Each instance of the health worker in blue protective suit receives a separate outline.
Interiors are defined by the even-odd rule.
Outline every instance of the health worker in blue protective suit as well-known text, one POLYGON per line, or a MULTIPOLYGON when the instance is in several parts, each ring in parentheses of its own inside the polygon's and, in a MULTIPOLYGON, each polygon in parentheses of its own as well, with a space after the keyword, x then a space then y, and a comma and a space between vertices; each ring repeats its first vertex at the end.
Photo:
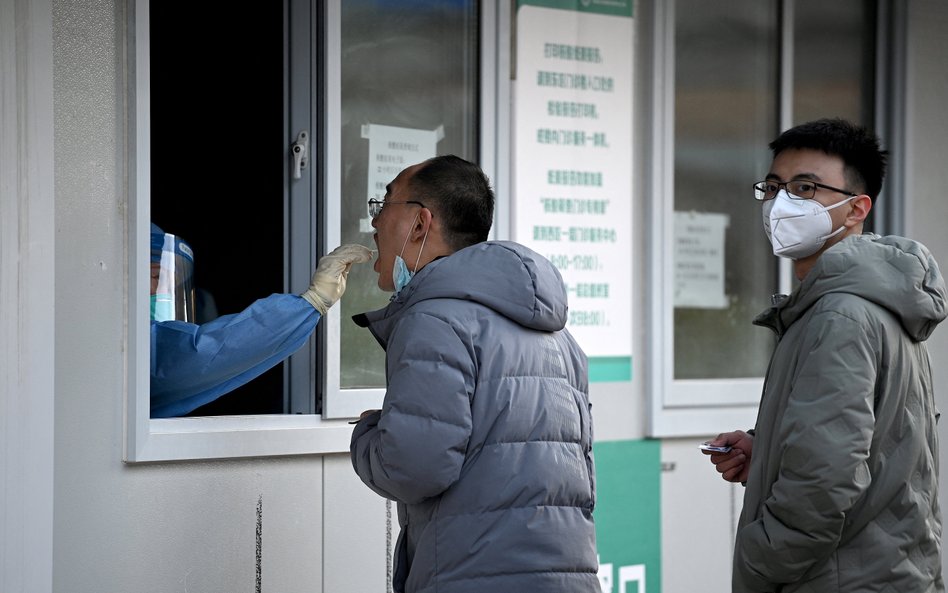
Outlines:
POLYGON ((373 252, 361 245, 343 245, 320 259, 309 288, 302 295, 276 294, 257 300, 240 313, 222 316, 199 325, 194 322, 193 254, 184 241, 152 224, 151 293, 151 417, 171 417, 183 415, 250 381, 288 357, 302 346, 311 334, 320 318, 344 294, 347 276, 352 264, 370 261, 373 252))

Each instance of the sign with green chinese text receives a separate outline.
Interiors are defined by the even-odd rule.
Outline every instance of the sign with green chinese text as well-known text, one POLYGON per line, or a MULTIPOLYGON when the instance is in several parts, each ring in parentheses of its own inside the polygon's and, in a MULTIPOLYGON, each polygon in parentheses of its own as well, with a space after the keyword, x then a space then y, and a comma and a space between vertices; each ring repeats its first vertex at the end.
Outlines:
POLYGON ((514 83, 514 165, 513 238, 548 257, 561 272, 569 293, 569 328, 589 357, 590 381, 627 381, 631 379, 632 301, 632 98, 633 24, 631 0, 523 0, 518 3, 516 30, 516 77, 514 83))

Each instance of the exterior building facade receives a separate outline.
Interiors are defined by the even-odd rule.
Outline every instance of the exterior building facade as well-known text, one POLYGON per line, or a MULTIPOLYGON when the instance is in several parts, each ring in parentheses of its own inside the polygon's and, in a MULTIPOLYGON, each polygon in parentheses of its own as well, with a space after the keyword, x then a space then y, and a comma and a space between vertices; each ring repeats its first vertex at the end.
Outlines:
MULTIPOLYGON (((749 322, 774 293, 792 286, 790 269, 770 255, 750 186, 768 172, 767 142, 792 124, 839 115, 873 127, 891 154, 890 171, 872 230, 920 239, 948 267, 945 148, 948 6, 937 0, 857 2, 599 2, 533 1, 372 3, 356 1, 286 2, 239 15, 141 0, 0 0, 0 591, 383 591, 395 536, 389 506, 359 482, 348 459, 349 419, 382 401, 382 357, 348 318, 381 302, 371 270, 354 271, 347 293, 303 351, 240 393, 188 418, 148 418, 146 236, 151 219, 191 240, 221 313, 273 292, 302 292, 319 255, 344 242, 370 244, 364 202, 403 167, 435 154, 453 153, 481 163, 499 197, 493 238, 526 242, 558 264, 571 291, 571 322, 589 357, 600 501, 596 513, 603 591, 727 591, 742 487, 723 482, 695 445, 719 432, 752 426, 772 337, 749 322)), ((948 333, 939 329, 929 341, 936 386, 948 385, 948 333)), ((940 427, 942 460, 948 457, 948 433, 940 427)), ((942 472, 942 508, 948 506, 948 479, 942 472)), ((939 408, 948 410, 948 391, 937 391, 939 408)))

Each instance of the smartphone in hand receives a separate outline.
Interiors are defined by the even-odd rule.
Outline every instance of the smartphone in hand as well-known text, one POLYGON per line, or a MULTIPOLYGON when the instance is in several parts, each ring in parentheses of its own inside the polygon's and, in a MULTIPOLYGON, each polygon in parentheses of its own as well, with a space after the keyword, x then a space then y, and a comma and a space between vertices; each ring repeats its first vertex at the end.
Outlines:
POLYGON ((717 446, 711 445, 706 442, 698 445, 698 448, 703 451, 722 453, 726 453, 731 451, 732 447, 730 446, 717 446))

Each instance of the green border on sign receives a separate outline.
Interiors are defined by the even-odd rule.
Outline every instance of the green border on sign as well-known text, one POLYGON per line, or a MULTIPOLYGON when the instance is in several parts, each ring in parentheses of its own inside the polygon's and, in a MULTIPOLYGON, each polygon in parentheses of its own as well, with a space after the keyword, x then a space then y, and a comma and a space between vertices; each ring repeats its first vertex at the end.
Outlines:
POLYGON ((589 379, 590 382, 618 382, 631 381, 632 375, 632 357, 591 357, 588 359, 589 379))
POLYGON ((518 0, 518 8, 527 5, 557 9, 569 10, 581 12, 594 13, 618 16, 633 17, 633 0, 518 0))

